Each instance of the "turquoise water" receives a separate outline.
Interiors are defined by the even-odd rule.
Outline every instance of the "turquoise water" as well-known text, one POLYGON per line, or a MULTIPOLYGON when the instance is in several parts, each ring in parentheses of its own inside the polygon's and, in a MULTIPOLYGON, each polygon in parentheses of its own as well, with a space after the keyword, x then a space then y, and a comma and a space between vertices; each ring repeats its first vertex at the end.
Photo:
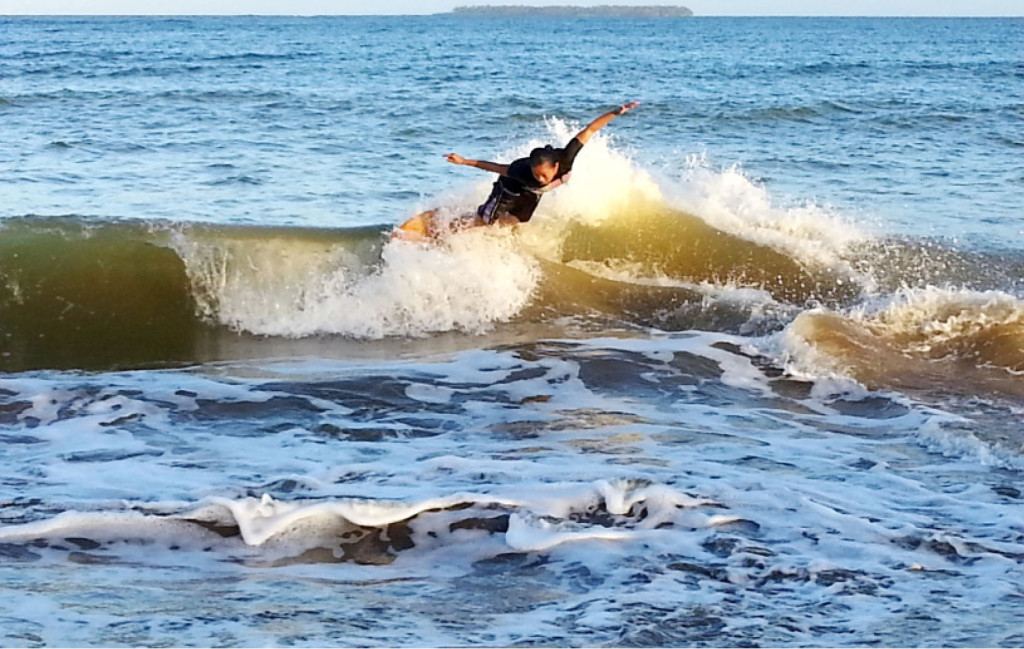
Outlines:
POLYGON ((1019 645, 1024 553, 1021 483, 1024 350, 1024 21, 1016 19, 858 19, 506 20, 433 16, 374 18, 1 18, 0 27, 0 514, 0 643, 4 646, 468 646, 1019 645), (593 118, 629 99, 643 102, 583 148, 569 184, 545 196, 533 221, 515 230, 470 230, 428 246, 387 241, 391 227, 420 210, 471 211, 490 189, 488 174, 444 162, 446 152, 507 163, 542 142, 560 144, 593 118))

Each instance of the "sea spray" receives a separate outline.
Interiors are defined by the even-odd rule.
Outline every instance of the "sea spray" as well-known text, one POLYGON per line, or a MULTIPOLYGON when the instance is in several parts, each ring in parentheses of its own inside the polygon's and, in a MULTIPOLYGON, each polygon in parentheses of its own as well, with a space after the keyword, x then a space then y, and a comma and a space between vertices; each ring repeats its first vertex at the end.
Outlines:
POLYGON ((392 241, 383 247, 379 263, 369 264, 349 254, 344 247, 303 246, 290 241, 270 240, 238 247, 218 241, 178 243, 205 318, 241 331, 263 335, 293 337, 332 334, 371 338, 424 335, 430 332, 457 330, 479 332, 515 315, 528 301, 538 278, 535 266, 530 257, 516 252, 509 232, 479 230, 454 234, 438 245, 392 241))

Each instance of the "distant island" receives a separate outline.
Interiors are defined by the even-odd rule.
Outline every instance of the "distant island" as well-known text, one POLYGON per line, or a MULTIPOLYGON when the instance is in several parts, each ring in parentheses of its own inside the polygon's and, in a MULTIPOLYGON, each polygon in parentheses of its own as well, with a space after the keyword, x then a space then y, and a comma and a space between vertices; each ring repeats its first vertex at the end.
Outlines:
POLYGON ((637 18, 671 18, 690 17, 694 14, 690 9, 680 6, 629 6, 625 5, 579 6, 536 6, 514 5, 480 5, 456 7, 450 13, 466 16, 515 17, 614 17, 637 18))

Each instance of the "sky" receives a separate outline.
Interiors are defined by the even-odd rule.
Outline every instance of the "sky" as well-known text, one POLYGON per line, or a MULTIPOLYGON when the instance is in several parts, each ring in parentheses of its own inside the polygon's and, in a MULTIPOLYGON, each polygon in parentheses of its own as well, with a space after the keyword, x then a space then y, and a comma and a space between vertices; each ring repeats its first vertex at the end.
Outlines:
POLYGON ((0 15, 37 14, 77 15, 142 14, 258 14, 309 15, 332 14, 420 14, 444 12, 461 5, 480 4, 529 4, 538 5, 561 4, 586 5, 609 4, 650 5, 683 5, 704 16, 721 15, 858 15, 893 16, 1024 16, 1024 0, 668 0, 350 0, 143 0, 0 0, 0 15))

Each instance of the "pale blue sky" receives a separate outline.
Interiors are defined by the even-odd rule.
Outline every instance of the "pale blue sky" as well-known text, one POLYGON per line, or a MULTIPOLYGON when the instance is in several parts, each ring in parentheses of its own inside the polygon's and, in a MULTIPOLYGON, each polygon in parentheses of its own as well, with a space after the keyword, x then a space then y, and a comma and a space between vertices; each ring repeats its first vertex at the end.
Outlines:
POLYGON ((275 14, 298 15, 333 14, 421 14, 447 11, 456 6, 470 4, 562 4, 591 5, 596 4, 685 5, 700 15, 859 15, 900 16, 1024 16, 1024 0, 678 0, 422 0, 142 0, 0 0, 0 14, 275 14))

